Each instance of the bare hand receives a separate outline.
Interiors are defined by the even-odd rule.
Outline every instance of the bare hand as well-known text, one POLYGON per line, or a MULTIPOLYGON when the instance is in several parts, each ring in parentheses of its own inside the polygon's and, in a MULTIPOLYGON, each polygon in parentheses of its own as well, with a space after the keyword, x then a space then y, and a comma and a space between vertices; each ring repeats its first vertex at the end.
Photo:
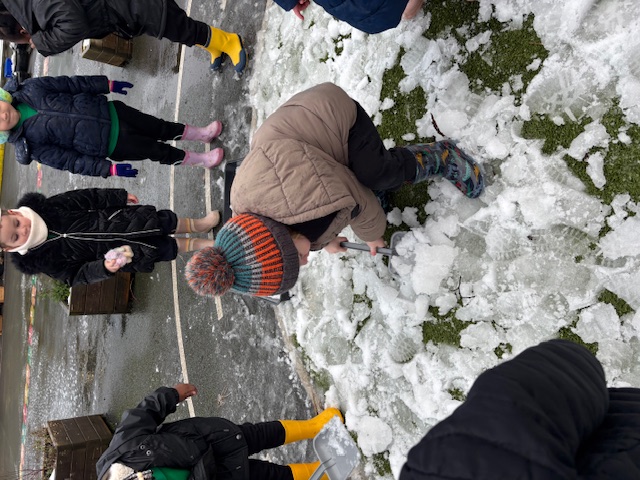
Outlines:
POLYGON ((138 197, 132 194, 128 193, 127 196, 127 203, 136 204, 140 203, 138 197))
POLYGON ((180 403, 188 398, 197 394, 197 389, 194 385, 190 384, 178 383, 173 388, 178 391, 179 397, 179 401, 180 403))
POLYGON ((104 262, 104 266, 106 270, 112 273, 116 273, 121 267, 118 264, 117 259, 112 259, 114 260, 105 260, 104 262))
POLYGON ((294 14, 299 18, 304 21, 304 17, 301 12, 305 10, 310 4, 310 0, 299 0, 299 2, 293 9, 294 14))
POLYGON ((340 243, 348 241, 349 240, 345 237, 337 237, 324 247, 324 248, 327 252, 333 254, 347 251, 347 248, 341 246, 340 243))
POLYGON ((375 256, 377 253, 377 248, 382 248, 386 246, 386 245, 385 241, 381 238, 380 239, 370 242, 366 242, 367 244, 370 248, 370 253, 375 256))

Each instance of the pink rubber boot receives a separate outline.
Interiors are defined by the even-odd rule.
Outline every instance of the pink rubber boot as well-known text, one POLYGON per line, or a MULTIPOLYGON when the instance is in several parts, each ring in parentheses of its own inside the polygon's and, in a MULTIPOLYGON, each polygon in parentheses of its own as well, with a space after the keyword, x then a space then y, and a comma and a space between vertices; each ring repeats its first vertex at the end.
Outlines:
POLYGON ((200 165, 206 168, 213 168, 219 165, 222 161, 224 156, 224 152, 222 148, 216 148, 208 152, 199 153, 186 151, 185 156, 181 164, 182 165, 198 166, 200 165))
POLYGON ((216 120, 205 127, 197 127, 187 124, 182 135, 181 140, 199 141, 205 143, 209 143, 220 135, 223 127, 221 122, 216 120))

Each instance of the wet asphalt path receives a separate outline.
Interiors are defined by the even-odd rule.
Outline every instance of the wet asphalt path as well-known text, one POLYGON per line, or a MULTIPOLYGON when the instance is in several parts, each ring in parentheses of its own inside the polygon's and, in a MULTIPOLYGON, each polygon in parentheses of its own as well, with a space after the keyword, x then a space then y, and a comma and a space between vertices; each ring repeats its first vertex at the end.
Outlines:
MULTIPOLYGON (((195 296, 181 276, 188 256, 177 258, 175 279, 170 263, 158 265, 152 274, 135 276, 131 313, 125 315, 69 317, 65 307, 47 298, 38 297, 35 312, 28 414, 28 430, 40 429, 47 420, 104 412, 112 423, 118 419, 123 410, 136 404, 146 393, 161 385, 182 381, 186 364, 189 381, 199 386, 200 394, 194 398, 193 408, 197 416, 215 415, 227 417, 237 422, 307 417, 312 414, 311 402, 292 368, 271 305, 248 298, 227 295, 222 301, 223 318, 218 319, 214 300, 195 296), (181 322, 184 360, 180 358, 175 319, 181 322)), ((131 81, 135 85, 128 96, 111 95, 141 110, 171 120, 178 111, 178 120, 202 125, 219 118, 226 125, 217 145, 224 146, 227 159, 241 158, 247 149, 252 116, 246 93, 253 62, 242 80, 235 79, 229 61, 221 75, 208 72, 208 54, 198 49, 187 49, 183 59, 179 47, 165 40, 142 37, 134 40, 133 60, 124 68, 114 67, 80 58, 80 44, 71 51, 50 59, 46 67, 41 56, 34 61, 36 73, 48 69, 48 75, 105 74, 111 79, 131 81)), ((200 168, 166 167, 146 161, 137 165, 141 173, 137 179, 104 179, 78 176, 42 167, 42 193, 49 195, 75 188, 98 187, 122 187, 138 196, 141 202, 174 209, 179 216, 200 216, 210 208, 222 208, 221 178, 217 170, 209 177, 200 168)), ((27 359, 26 339, 31 280, 7 266, 2 359, 0 374, 0 431, 4 443, 0 455, 0 472, 11 472, 17 467, 27 359)), ((225 3, 194 2, 191 8, 192 16, 241 33, 251 59, 266 2, 240 1, 225 3)), ((3 208, 12 206, 23 192, 36 190, 36 166, 18 166, 8 149, 1 200, 3 208)), ((273 451, 269 458, 286 463, 313 459, 312 448, 303 444, 273 451)), ((174 415, 174 419, 190 415, 184 406, 174 415)), ((39 292, 47 288, 46 280, 37 280, 39 292)), ((28 464, 38 457, 28 452, 28 464)))

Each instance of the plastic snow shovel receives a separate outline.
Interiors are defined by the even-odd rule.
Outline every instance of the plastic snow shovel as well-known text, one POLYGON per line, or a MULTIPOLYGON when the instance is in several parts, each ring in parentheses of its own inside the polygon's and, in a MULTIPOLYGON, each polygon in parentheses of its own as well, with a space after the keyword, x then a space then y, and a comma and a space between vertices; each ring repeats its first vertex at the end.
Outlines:
MULTIPOLYGON (((400 241, 408 232, 399 231, 392 234, 389 248, 378 247, 376 251, 379 254, 385 255, 390 257, 399 255, 396 250, 396 246, 400 241)), ((369 252, 370 250, 369 246, 365 244, 349 242, 340 242, 341 246, 349 249, 365 251, 369 252)), ((392 266, 392 262, 390 260, 388 266, 389 272, 396 277, 398 274, 392 266)))
POLYGON ((312 475, 309 480, 319 480, 325 473, 330 480, 346 480, 354 469, 358 464, 360 459, 360 453, 354 441, 338 417, 333 417, 322 429, 314 439, 313 442, 314 449, 321 463, 312 475))

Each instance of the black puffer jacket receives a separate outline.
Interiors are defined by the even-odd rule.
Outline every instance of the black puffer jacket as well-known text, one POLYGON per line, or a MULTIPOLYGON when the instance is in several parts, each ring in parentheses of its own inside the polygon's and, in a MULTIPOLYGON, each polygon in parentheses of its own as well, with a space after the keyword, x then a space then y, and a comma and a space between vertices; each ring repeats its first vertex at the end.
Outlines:
POLYGON ((81 40, 91 38, 102 38, 110 33, 116 32, 126 37, 133 37, 146 34, 162 38, 165 29, 167 12, 166 0, 1 0, 6 8, 30 34, 37 49, 42 55, 47 56, 66 51, 81 40))
POLYGON ((28 164, 34 159, 54 168, 84 175, 108 177, 111 163, 107 158, 111 123, 107 98, 103 94, 109 93, 108 79, 104 76, 59 76, 27 79, 22 85, 10 84, 6 88, 13 96, 15 102, 25 103, 37 110, 37 115, 27 118, 22 125, 11 132, 8 141, 16 146, 16 158, 19 163, 28 164))
POLYGON ((529 348, 516 357, 480 375, 469 392, 467 400, 452 415, 435 426, 408 454, 408 459, 401 472, 400 480, 436 480, 440 479, 473 480, 519 479, 536 480, 566 480, 570 479, 627 480, 640 478, 640 389, 607 389, 602 367, 593 355, 583 347, 568 341, 554 340, 529 348))
POLYGON ((191 470, 190 480, 247 480, 249 476, 247 443, 238 426, 226 419, 215 417, 197 417, 160 425, 169 414, 174 413, 179 400, 178 393, 174 388, 162 387, 146 397, 136 408, 126 411, 107 450, 103 454, 95 466, 100 480, 114 462, 122 463, 137 471, 142 471, 155 467, 166 467, 191 470))
MULTIPOLYGON (((17 205, 29 207, 42 217, 49 230, 49 239, 42 244, 29 250, 24 256, 13 252, 12 260, 19 270, 27 274, 43 273, 70 285, 94 283, 114 275, 104 268, 104 255, 108 250, 124 245, 130 245, 134 254, 132 261, 120 269, 126 272, 151 272, 159 258, 168 249, 173 250, 173 259, 177 254, 177 246, 174 239, 161 233, 159 216, 154 206, 127 205, 127 192, 122 189, 84 189, 67 192, 47 198, 37 193, 26 194, 17 205)), ((163 211, 174 218, 173 212, 163 211)))

